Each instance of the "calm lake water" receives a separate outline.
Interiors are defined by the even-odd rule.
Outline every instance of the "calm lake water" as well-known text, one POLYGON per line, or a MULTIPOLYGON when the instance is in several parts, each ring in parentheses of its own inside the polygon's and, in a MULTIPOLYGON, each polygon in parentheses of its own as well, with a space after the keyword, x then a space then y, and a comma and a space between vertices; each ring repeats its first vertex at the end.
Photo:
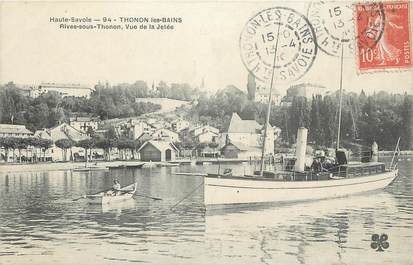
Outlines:
MULTIPOLYGON (((202 177, 174 175, 174 172, 204 171, 217 172, 217 166, 141 169, 135 170, 113 170, 109 172, 93 172, 87 173, 64 171, 0 174, 0 264, 187 264, 314 264, 318 265, 347 264, 376 264, 413 265, 413 196, 412 161, 400 161, 400 176, 383 191, 337 199, 270 207, 206 213, 203 206, 203 188, 196 189, 202 182, 202 177), (160 202, 138 196, 125 203, 105 207, 88 205, 83 199, 73 203, 72 199, 86 193, 93 193, 110 187, 115 176, 123 186, 137 181, 139 185, 138 193, 163 198, 160 202), (375 233, 388 235, 389 248, 382 252, 378 252, 370 247, 371 237, 375 233), (194 189, 193 193, 175 208, 170 208, 194 189)), ((242 173, 247 166, 231 165, 236 169, 242 173)))

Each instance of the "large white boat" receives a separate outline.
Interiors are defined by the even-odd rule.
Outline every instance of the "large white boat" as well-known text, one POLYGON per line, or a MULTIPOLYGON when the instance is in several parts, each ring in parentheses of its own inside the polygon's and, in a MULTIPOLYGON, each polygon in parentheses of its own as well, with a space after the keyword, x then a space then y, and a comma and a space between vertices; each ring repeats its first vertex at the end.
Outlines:
MULTIPOLYGON (((262 146, 261 169, 252 175, 234 176, 229 172, 222 174, 208 174, 204 179, 204 202, 207 209, 219 206, 260 203, 278 203, 315 200, 347 196, 352 194, 384 188, 394 180, 398 173, 395 157, 398 149, 400 139, 399 137, 390 167, 386 169, 384 163, 377 162, 377 157, 366 163, 349 163, 345 152, 340 151, 340 134, 341 122, 343 67, 343 53, 344 45, 342 45, 341 58, 340 93, 338 123, 336 147, 336 158, 334 162, 316 160, 310 168, 305 167, 307 140, 307 129, 302 127, 298 129, 294 164, 287 171, 277 172, 265 172, 264 167, 264 156, 271 109, 271 98, 274 81, 274 66, 269 90, 268 105, 262 146)), ((273 64, 276 65, 278 37, 278 32, 275 47, 273 64)))
POLYGON ((204 202, 207 207, 241 204, 262 203, 271 203, 305 201, 341 197, 349 195, 383 188, 390 184, 396 177, 398 173, 397 169, 386 170, 383 163, 373 162, 367 163, 340 165, 340 172, 321 172, 317 174, 312 172, 282 172, 260 176, 226 176, 215 174, 210 174, 205 177, 204 182, 204 202))

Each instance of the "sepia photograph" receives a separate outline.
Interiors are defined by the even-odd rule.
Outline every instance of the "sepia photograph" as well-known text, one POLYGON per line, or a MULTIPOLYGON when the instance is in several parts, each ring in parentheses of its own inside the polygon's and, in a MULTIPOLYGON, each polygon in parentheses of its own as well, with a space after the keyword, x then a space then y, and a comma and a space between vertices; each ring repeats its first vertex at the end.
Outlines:
POLYGON ((0 265, 126 265, 139 264, 170 265, 254 265, 413 265, 413 101, 412 26, 413 4, 410 0, 366 1, 276 0, 112 1, 0 1, 0 265))

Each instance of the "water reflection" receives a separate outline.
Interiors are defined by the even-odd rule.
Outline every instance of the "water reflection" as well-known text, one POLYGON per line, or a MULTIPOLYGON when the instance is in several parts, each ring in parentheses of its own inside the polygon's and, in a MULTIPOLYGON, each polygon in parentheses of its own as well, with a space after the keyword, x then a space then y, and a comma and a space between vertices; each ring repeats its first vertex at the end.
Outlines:
POLYGON ((346 198, 277 207, 271 207, 267 209, 251 210, 237 212, 233 211, 227 214, 212 215, 206 214, 206 233, 211 241, 216 241, 223 237, 229 237, 246 240, 235 240, 228 244, 220 244, 220 257, 231 258, 237 251, 246 255, 245 250, 251 249, 253 254, 258 246, 264 263, 267 256, 269 262, 274 257, 281 257, 285 260, 280 264, 323 264, 320 259, 330 263, 337 262, 352 264, 369 264, 368 259, 376 260, 374 252, 370 257, 362 253, 369 248, 369 239, 375 231, 386 232, 396 239, 404 233, 410 233, 406 226, 400 224, 396 221, 389 221, 386 225, 379 221, 386 215, 395 216, 398 212, 395 199, 390 194, 382 192, 361 196, 355 196, 346 198), (363 262, 359 263, 354 258, 355 252, 363 256, 363 262))
MULTIPOLYGON (((407 264, 411 261, 410 248, 413 237, 413 192, 411 163, 401 165, 401 175, 384 191, 338 199, 286 205, 279 205, 205 213, 203 203, 203 189, 199 189, 171 211, 171 206, 183 198, 203 181, 199 176, 173 175, 175 171, 188 172, 206 171, 200 167, 160 168, 83 172, 57 171, 53 172, 15 173, 0 175, 0 255, 2 264, 76 264, 80 261, 87 261, 87 264, 140 263, 169 264, 372 264, 407 264), (119 204, 100 206, 89 205, 84 201, 73 202, 72 199, 84 194, 97 192, 111 187, 113 178, 118 178, 123 186, 137 181, 139 193, 164 199, 160 201, 142 197, 137 197, 119 204), (385 233, 389 235, 390 248, 379 254, 369 247, 372 233, 385 233)), ((216 165, 211 165, 209 171, 217 170, 216 165)), ((235 164, 225 166, 237 168, 235 164)))

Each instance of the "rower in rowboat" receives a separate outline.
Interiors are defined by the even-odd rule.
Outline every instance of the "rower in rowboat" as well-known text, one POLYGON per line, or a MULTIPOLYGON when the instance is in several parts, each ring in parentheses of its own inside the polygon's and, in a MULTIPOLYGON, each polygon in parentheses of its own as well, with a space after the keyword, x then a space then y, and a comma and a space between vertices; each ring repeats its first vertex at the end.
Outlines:
POLYGON ((108 191, 107 191, 105 195, 110 196, 116 196, 121 194, 122 192, 120 182, 116 179, 114 179, 112 189, 108 191))

